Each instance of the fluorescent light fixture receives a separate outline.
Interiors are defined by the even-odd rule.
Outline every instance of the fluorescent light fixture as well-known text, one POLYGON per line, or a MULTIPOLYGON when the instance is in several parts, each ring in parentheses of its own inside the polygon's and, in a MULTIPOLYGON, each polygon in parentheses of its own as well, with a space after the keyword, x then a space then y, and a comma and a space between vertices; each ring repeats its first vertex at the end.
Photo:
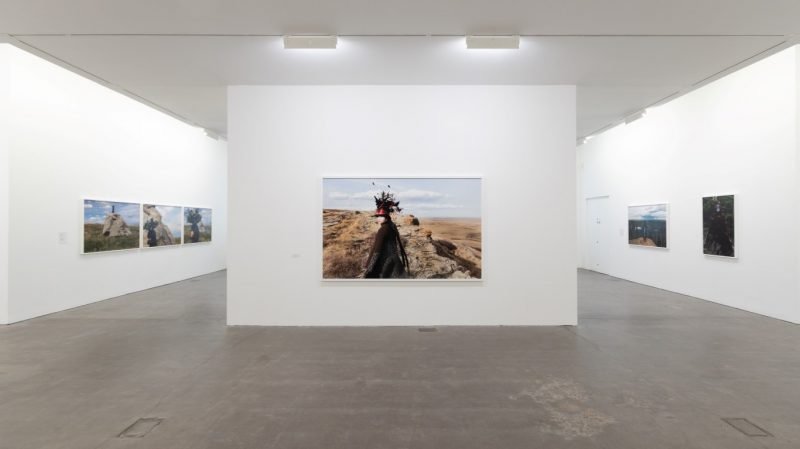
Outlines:
POLYGON ((285 50, 286 49, 336 49, 338 42, 338 36, 334 35, 320 36, 283 36, 285 50))
POLYGON ((204 132, 206 136, 212 139, 216 140, 220 140, 221 136, 217 133, 209 129, 204 129, 204 132))
POLYGON ((516 35, 496 36, 480 36, 468 35, 466 38, 466 44, 468 49, 519 49, 520 45, 520 36, 516 35))
POLYGON ((625 119, 625 123, 626 125, 631 123, 644 117, 648 114, 646 110, 643 110, 639 112, 630 116, 625 119))

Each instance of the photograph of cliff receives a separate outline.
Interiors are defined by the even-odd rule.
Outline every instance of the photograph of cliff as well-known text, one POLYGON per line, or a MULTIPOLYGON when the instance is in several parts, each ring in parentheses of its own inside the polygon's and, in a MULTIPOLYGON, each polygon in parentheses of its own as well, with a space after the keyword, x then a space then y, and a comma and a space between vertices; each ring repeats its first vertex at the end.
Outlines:
POLYGON ((667 241, 668 237, 667 230, 668 204, 655 204, 651 205, 629 206, 628 211, 628 237, 630 245, 660 248, 667 248, 667 241))
POLYGON ((83 253, 93 253, 140 248, 139 236, 140 232, 140 204, 86 199, 83 203, 84 212, 83 253))
POLYGON ((703 248, 704 254, 709 255, 728 257, 735 257, 735 235, 734 231, 735 217, 735 204, 734 195, 716 196, 706 197, 702 198, 703 214, 703 248))
POLYGON ((481 179, 474 178, 324 178, 323 183, 323 279, 439 279, 482 280, 481 179))
POLYGON ((142 237, 142 246, 146 248, 169 246, 181 244, 182 228, 182 208, 179 206, 170 206, 147 204, 142 205, 143 230, 142 237))

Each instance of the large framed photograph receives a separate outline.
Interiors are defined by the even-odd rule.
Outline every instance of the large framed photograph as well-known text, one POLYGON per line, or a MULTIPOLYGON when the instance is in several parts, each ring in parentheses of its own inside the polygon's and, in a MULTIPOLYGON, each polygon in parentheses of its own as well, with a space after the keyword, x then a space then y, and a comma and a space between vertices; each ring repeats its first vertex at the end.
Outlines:
POLYGON ((663 204, 637 205, 628 207, 628 240, 630 245, 657 248, 668 248, 668 204, 662 203, 663 204))
POLYGON ((707 255, 726 257, 736 258, 735 232, 735 195, 725 195, 711 196, 702 198, 703 221, 703 252, 707 255))
POLYGON ((140 203, 119 202, 103 200, 83 199, 83 253, 86 254, 135 249, 140 248, 140 203))
POLYGON ((142 247, 148 248, 180 245, 182 240, 182 207, 150 204, 142 204, 142 247))
POLYGON ((397 177, 393 178, 341 177, 325 177, 322 182, 322 280, 481 280, 483 276, 482 259, 482 180, 478 177, 397 177))
POLYGON ((212 209, 208 208, 186 207, 184 210, 184 217, 183 244, 207 243, 212 241, 212 209))

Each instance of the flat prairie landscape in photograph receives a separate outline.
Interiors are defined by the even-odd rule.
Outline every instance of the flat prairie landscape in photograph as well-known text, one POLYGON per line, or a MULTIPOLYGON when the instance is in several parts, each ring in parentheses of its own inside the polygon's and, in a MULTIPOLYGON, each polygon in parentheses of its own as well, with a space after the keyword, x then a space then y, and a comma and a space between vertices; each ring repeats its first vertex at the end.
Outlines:
POLYGON ((212 209, 190 207, 192 208, 184 208, 184 219, 183 242, 185 244, 209 242, 212 240, 212 209))
POLYGON ((182 228, 182 207, 178 206, 170 206, 147 204, 142 205, 143 228, 142 239, 142 246, 147 248, 177 245, 181 244, 182 228))
POLYGON ((83 203, 84 212, 83 253, 93 253, 140 248, 139 236, 140 232, 140 204, 86 199, 83 203))
POLYGON ((711 255, 729 257, 735 257, 735 231, 734 227, 735 221, 735 202, 734 195, 723 195, 719 196, 704 197, 702 200, 703 208, 703 250, 705 255, 711 255))
POLYGON ((667 248, 667 229, 668 207, 667 203, 651 205, 629 206, 628 211, 628 234, 629 244, 633 245, 650 247, 667 248))
POLYGON ((482 265, 481 178, 323 178, 323 279, 482 279, 482 265))

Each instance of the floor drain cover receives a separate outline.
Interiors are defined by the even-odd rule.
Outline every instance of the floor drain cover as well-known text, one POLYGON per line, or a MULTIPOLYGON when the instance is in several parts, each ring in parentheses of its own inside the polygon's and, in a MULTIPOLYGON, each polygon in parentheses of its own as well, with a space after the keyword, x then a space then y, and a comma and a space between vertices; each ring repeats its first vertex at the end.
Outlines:
POLYGON ((722 418, 722 420, 742 433, 751 437, 768 437, 773 435, 745 418, 722 418))
POLYGON ((164 420, 160 418, 140 418, 120 434, 118 438, 140 438, 145 436, 161 423, 164 420))
POLYGON ((439 330, 435 327, 422 327, 417 330, 420 332, 436 332, 439 330))

